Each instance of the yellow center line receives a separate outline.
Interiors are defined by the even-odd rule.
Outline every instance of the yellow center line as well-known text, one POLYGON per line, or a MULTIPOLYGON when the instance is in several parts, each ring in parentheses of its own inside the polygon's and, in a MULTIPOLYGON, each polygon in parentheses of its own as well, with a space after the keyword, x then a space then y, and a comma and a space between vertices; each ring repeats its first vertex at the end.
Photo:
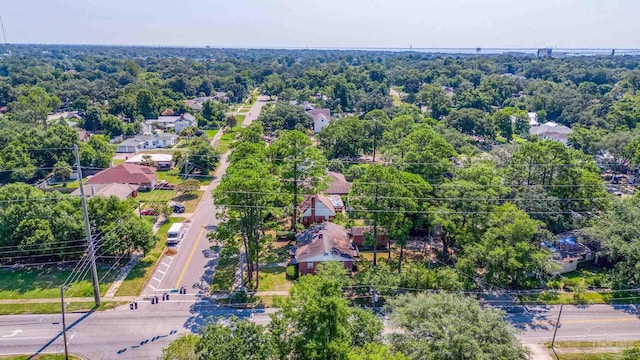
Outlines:
POLYGON ((205 228, 203 227, 198 235, 198 236, 190 254, 185 264, 175 285, 175 288, 178 288, 181 284, 188 267, 198 246, 200 240, 204 231, 205 231, 205 228))

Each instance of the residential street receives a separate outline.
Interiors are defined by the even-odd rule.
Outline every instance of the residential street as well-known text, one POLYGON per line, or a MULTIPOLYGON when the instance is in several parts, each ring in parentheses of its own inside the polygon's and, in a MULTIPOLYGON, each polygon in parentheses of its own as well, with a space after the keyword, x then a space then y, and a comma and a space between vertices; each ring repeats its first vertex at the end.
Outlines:
MULTIPOLYGON (((142 294, 160 294, 184 286, 189 294, 208 293, 208 288, 206 284, 210 283, 218 260, 217 253, 209 251, 211 244, 207 238, 207 233, 215 231, 218 221, 215 217, 216 209, 212 196, 212 191, 220 182, 229 164, 227 160, 230 152, 221 155, 220 165, 216 170, 214 179, 208 187, 201 201, 192 216, 185 220, 185 236, 178 246, 178 253, 172 257, 164 255, 160 260, 156 269, 142 294)), ((244 119, 242 126, 247 126, 257 118, 269 97, 260 96, 244 119)))

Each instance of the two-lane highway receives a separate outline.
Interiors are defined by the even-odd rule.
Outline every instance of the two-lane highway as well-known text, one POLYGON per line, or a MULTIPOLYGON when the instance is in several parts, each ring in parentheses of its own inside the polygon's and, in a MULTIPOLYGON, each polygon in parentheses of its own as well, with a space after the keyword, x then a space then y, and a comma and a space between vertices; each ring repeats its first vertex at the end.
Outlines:
MULTIPOLYGON (((213 190, 218 186, 229 165, 227 159, 230 153, 230 150, 221 156, 220 164, 215 173, 214 179, 208 187, 202 199, 191 217, 185 221, 185 236, 179 245, 177 255, 163 255, 158 264, 145 289, 142 294, 153 294, 161 293, 184 286, 189 294, 208 294, 208 285, 212 279, 217 261, 217 254, 209 251, 211 245, 207 238, 208 233, 215 230, 219 222, 216 218, 217 211, 212 194, 213 190)), ((242 124, 243 128, 257 119, 263 106, 267 103, 268 97, 260 95, 247 114, 242 124)))

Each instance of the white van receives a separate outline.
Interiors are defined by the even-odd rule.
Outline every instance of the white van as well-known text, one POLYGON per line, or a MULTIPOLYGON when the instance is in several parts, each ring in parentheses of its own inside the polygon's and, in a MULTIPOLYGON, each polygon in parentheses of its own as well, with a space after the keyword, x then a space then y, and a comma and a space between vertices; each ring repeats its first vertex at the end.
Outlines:
POLYGON ((172 224, 168 232, 167 237, 167 245, 177 245, 183 237, 184 236, 183 231, 183 223, 176 223, 172 224))

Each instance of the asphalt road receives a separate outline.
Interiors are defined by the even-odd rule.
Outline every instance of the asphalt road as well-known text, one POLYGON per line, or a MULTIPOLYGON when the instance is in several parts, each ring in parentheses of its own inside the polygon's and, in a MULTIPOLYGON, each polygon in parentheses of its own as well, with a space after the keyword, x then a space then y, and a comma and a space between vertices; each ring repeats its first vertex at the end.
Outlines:
MULTIPOLYGON (((140 301, 138 310, 132 311, 125 307, 103 312, 66 314, 69 351, 89 359, 155 359, 161 354, 161 350, 182 333, 196 331, 208 321, 215 321, 219 317, 227 318, 233 315, 240 318, 255 317, 263 320, 269 317, 264 310, 237 310, 222 308, 207 301, 194 301, 186 296, 176 296, 172 300, 154 305, 140 301)), ((12 354, 59 353, 63 352, 63 337, 61 331, 61 315, 12 315, 0 317, 0 354, 5 355, 12 354)))
MULTIPOLYGON (((276 310, 237 310, 221 307, 206 300, 198 300, 192 295, 175 295, 168 301, 153 305, 146 301, 141 301, 136 312, 123 307, 108 311, 84 314, 71 314, 67 316, 69 349, 73 353, 82 355, 90 359, 155 359, 167 345, 181 333, 195 332, 207 322, 230 317, 248 318, 263 325, 269 322, 268 314, 276 310)), ((632 305, 622 306, 594 305, 584 307, 564 306, 556 340, 621 340, 640 339, 640 307, 632 305)), ((63 348, 60 319, 60 315, 17 315, 0 317, 0 354, 31 354, 39 352, 61 352, 63 348)), ((509 321, 522 331, 519 336, 524 343, 543 343, 552 339, 554 326, 560 306, 513 306, 507 308, 509 321)))
MULTIPOLYGON (((640 340, 640 305, 586 305, 584 306, 564 306, 555 341, 575 341, 579 340, 590 341, 613 340, 640 340)), ((543 343, 552 340, 554 327, 558 317, 560 306, 521 306, 508 309, 509 313, 507 318, 516 328, 522 331, 519 336, 521 341, 531 343, 543 343)))
MULTIPOLYGON (((219 223, 215 216, 217 212, 211 192, 218 186, 229 165, 227 159, 229 151, 221 156, 220 165, 215 173, 214 179, 209 186, 198 206, 191 217, 185 220, 185 236, 177 247, 177 254, 171 256, 163 255, 142 294, 160 294, 184 286, 189 294, 203 294, 208 293, 208 286, 213 276, 218 259, 218 254, 209 250, 211 245, 207 237, 208 233, 214 231, 219 223)), ((261 95, 251 108, 241 125, 246 126, 257 119, 262 108, 269 98, 261 95)))

